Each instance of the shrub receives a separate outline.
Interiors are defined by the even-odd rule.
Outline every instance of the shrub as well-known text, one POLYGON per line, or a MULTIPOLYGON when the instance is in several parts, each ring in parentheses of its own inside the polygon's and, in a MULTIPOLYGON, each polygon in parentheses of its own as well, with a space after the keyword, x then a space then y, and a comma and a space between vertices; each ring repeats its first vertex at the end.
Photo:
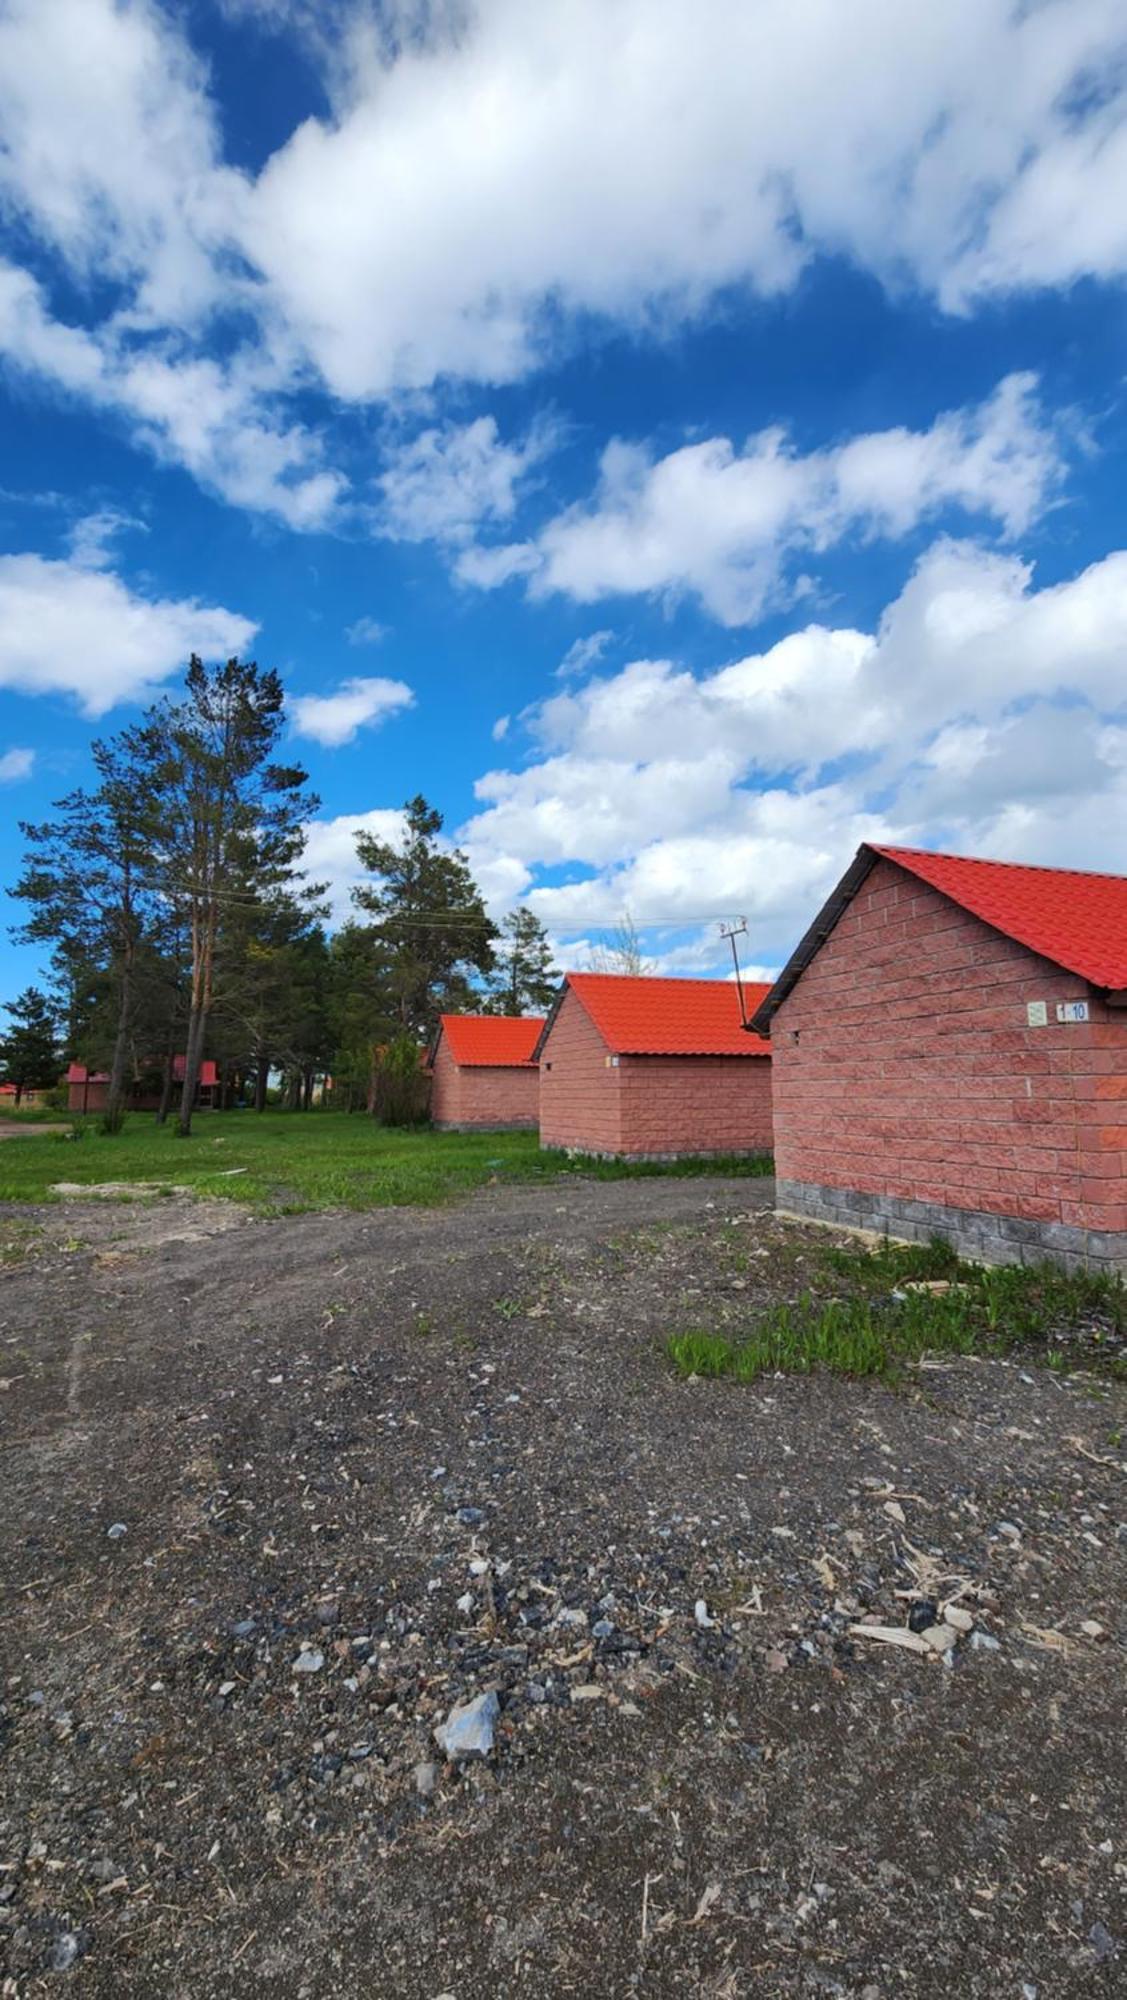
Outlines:
POLYGON ((423 1124, 428 1116, 431 1077, 421 1066, 419 1046, 408 1033, 396 1037, 380 1052, 374 1076, 373 1113, 380 1122, 389 1126, 407 1127, 423 1124))

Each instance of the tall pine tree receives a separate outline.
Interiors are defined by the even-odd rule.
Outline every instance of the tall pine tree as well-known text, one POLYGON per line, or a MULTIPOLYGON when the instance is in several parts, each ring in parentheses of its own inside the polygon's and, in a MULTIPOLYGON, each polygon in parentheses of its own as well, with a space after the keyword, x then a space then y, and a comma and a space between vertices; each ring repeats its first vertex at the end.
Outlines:
POLYGON ((157 775, 162 821, 158 876, 169 905, 182 916, 189 942, 189 988, 185 1069, 178 1130, 188 1136, 209 1018, 219 994, 220 948, 226 920, 293 884, 304 841, 303 825, 319 802, 304 789, 307 775, 300 767, 277 764, 274 757, 283 726, 283 688, 277 673, 233 658, 213 669, 193 655, 187 673, 185 699, 154 710, 148 727, 161 747, 157 775))
POLYGON ((488 915, 464 853, 441 842, 442 816, 419 795, 405 804, 406 829, 401 843, 382 842, 366 832, 356 835, 358 859, 376 880, 353 891, 355 903, 373 920, 371 926, 388 950, 388 990, 397 1024, 420 1042, 430 1038, 442 1011, 462 1011, 474 1003, 473 974, 487 978, 495 969, 494 943, 500 933, 488 915))
POLYGON ((552 949, 545 927, 529 908, 521 906, 507 915, 501 927, 501 940, 497 948, 498 973, 486 1007, 489 1012, 513 1016, 545 1013, 554 1000, 561 976, 554 965, 552 949))

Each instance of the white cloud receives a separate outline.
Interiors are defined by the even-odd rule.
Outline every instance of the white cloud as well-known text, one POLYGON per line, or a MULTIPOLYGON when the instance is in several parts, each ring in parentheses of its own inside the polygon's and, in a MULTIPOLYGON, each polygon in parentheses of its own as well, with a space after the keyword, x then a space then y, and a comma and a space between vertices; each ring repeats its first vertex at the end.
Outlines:
POLYGON ((569 646, 556 670, 556 678, 567 679, 581 676, 602 657, 615 636, 613 630, 603 629, 577 639, 569 646))
POLYGON ((33 749, 13 747, 0 755, 0 783, 4 784, 22 781, 31 775, 37 756, 33 749))
POLYGON ((505 739, 508 734, 511 722, 511 717, 508 713, 496 718, 492 726, 491 735, 493 740, 499 742, 505 739))
POLYGON ((506 444, 500 439, 495 419, 486 415, 466 424, 429 428, 393 450, 377 483, 382 496, 379 530, 391 540, 414 542, 432 539, 457 546, 469 542, 480 526, 504 523, 515 514, 518 493, 528 474, 551 447, 552 427, 541 423, 520 444, 506 444))
POLYGON ((885 837, 1013 858, 1127 870, 1127 551, 1117 551, 1067 581, 1037 588, 1029 564, 974 544, 940 541, 928 552, 873 634, 813 625, 711 674, 697 675, 668 661, 640 661, 554 696, 524 716, 541 757, 520 771, 494 770, 477 781, 479 809, 461 832, 477 856, 493 852, 535 872, 573 870, 574 880, 535 885, 527 898, 549 926, 584 931, 630 912, 640 920, 690 926, 708 917, 747 914, 753 923, 749 954, 766 964, 784 957, 862 838, 885 837))
POLYGON ((412 34, 353 36, 331 116, 307 120, 271 160, 239 215, 242 244, 334 392, 351 399, 429 385, 444 374, 493 383, 525 374, 577 316, 602 316, 637 328, 692 319, 718 289, 746 283, 765 293, 790 287, 815 249, 848 255, 894 284, 911 277, 956 310, 981 290, 1123 273, 1127 251, 1121 196, 1125 21, 1118 0, 952 0, 941 12, 896 1, 716 0, 702 8, 681 0, 574 0, 539 8, 520 0, 479 0, 475 6, 407 10, 412 34))
MULTIPOLYGON (((1002 292, 1126 273, 1127 27, 1121 0, 952 0, 941 10, 894 0, 708 0, 563 0, 548 8, 513 0, 339 8, 322 34, 314 6, 246 1, 242 14, 304 27, 324 49, 331 109, 298 125, 257 176, 227 158, 210 76, 182 32, 189 13, 147 0, 7 0, 0 17, 0 200, 19 231, 34 236, 45 287, 10 267, 0 278, 0 344, 14 364, 118 416, 135 436, 228 500, 306 530, 333 522, 347 490, 308 419, 310 387, 356 402, 456 381, 509 382, 602 326, 658 336, 699 319, 719 293, 787 290, 819 251, 847 257, 894 287, 915 283, 953 312, 1002 292)), ((496 440, 479 513, 448 465, 437 527, 458 542, 467 519, 505 521, 504 467, 496 440)), ((543 552, 521 544, 483 552, 465 544, 459 566, 477 582, 536 565, 543 552)), ((561 575, 597 592, 615 551, 602 549, 587 580, 575 533, 551 553, 561 575)), ((741 455, 703 446, 707 492, 740 492, 741 455)), ((410 490, 401 527, 417 533, 428 511, 410 490)), ((871 469, 855 463, 858 516, 871 469)), ((881 468, 879 512, 889 506, 890 472, 881 468)), ((995 468, 989 507, 1007 506, 995 468)))
POLYGON ((534 546, 481 550, 481 560, 457 565, 462 579, 487 587, 524 572, 534 596, 559 591, 584 604, 618 593, 694 594, 713 616, 727 625, 749 623, 794 593, 793 564, 847 539, 902 536, 944 509, 988 516, 1011 537, 1025 528, 1052 496, 1063 474, 1059 441, 1039 413, 1034 376, 1015 373, 979 407, 941 414, 926 432, 895 428, 802 454, 778 428, 759 433, 739 452, 726 437, 683 446, 655 462, 644 448, 614 439, 603 452, 598 490, 591 506, 570 506, 542 530, 534 546))
POLYGON ((205 313, 238 284, 222 257, 232 243, 236 212, 248 188, 243 177, 224 165, 205 69, 159 7, 147 0, 8 0, 0 20, 0 70, 5 80, 0 122, 0 188, 82 280, 117 281, 131 288, 131 308, 138 320, 156 326, 180 325, 205 313))
POLYGON ((159 599, 133 592, 117 575, 70 560, 49 560, 35 554, 0 555, 0 686, 31 694, 72 695, 87 716, 98 717, 119 702, 141 699, 186 663, 191 652, 224 657, 246 651, 258 627, 255 622, 237 613, 191 599, 159 599))
POLYGON ((371 645, 378 644, 388 635, 388 627, 369 615, 364 615, 346 628, 344 635, 348 643, 353 646, 371 645))
POLYGON ((342 681, 334 692, 326 696, 306 695, 292 697, 289 704, 295 733, 312 739, 327 747, 339 747, 354 740, 361 728, 373 726, 414 704, 414 692, 403 682, 395 679, 354 677, 342 681))
POLYGON ((322 466, 320 440, 303 425, 279 423, 272 412, 272 393, 280 385, 277 371, 244 348, 226 361, 182 354, 179 343, 131 345, 116 325, 95 334, 51 318, 42 289, 27 273, 0 260, 0 358, 66 394, 80 396, 124 421, 136 439, 162 460, 182 464, 201 484, 234 504, 275 516, 298 530, 320 528, 332 522, 347 483, 342 474, 322 466))
POLYGON ((112 544, 118 535, 131 531, 148 533, 147 524, 114 508, 106 507, 79 518, 71 528, 69 542, 72 561, 81 568, 100 569, 108 567, 112 559, 112 544))

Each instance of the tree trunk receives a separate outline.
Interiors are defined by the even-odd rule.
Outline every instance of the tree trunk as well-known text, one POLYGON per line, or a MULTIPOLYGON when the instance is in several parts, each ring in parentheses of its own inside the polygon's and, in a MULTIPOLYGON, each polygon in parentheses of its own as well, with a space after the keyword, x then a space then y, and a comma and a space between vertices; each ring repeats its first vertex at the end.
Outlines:
POLYGON ((196 1095, 207 1019, 206 1007, 201 1001, 193 1001, 189 1016, 184 1077, 178 1124, 178 1136, 190 1136, 192 1113, 196 1095))
POLYGON ((127 955, 122 967, 117 1026, 107 1092, 106 1108, 103 1123, 105 1130, 112 1133, 120 1131, 123 1122, 125 1106, 125 1075, 128 1052, 132 993, 131 966, 127 955))
POLYGON ((160 1126, 166 1124, 171 1106, 174 1083, 174 1059, 173 1052, 170 1048, 164 1059, 161 1093, 156 1116, 156 1124, 160 1126))
POLYGON ((314 1082, 314 1072, 312 1068, 308 1068, 303 1072, 302 1087, 302 1109, 307 1112, 312 1109, 314 1082))
POLYGON ((267 1100, 269 1065, 268 1055, 265 1049, 260 1047, 256 1052, 256 1065, 254 1099, 254 1109, 258 1114, 265 1111, 267 1100))

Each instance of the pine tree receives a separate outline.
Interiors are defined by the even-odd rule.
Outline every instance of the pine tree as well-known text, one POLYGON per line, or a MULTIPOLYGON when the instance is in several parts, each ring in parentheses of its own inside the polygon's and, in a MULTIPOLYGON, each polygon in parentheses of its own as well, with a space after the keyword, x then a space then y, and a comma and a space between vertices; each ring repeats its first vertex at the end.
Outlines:
POLYGON ((545 1013, 554 1001, 561 977, 553 962, 553 953, 546 929, 530 909, 521 905, 505 918, 502 925, 502 940, 498 948, 499 969, 496 983, 490 995, 487 1011, 508 1015, 545 1013))
POLYGON ((15 1086, 17 1109, 25 1090, 49 1087, 59 1081, 60 1053, 56 1015, 46 995, 35 986, 30 986, 4 1008, 10 1019, 10 1025, 0 1036, 0 1059, 4 1081, 15 1086))
POLYGON ((49 943, 57 980, 68 997, 68 1040, 72 1048, 87 1042, 110 1065, 104 1126, 111 1132, 120 1129, 124 1113, 126 1073, 135 1021, 139 967, 147 934, 157 915, 153 854, 158 822, 158 788, 154 782, 155 745, 143 726, 92 744, 92 757, 100 781, 93 793, 79 789, 57 802, 58 819, 41 825, 20 825, 27 845, 23 875, 12 893, 31 906, 31 916, 16 934, 22 941, 49 943))
POLYGON ((500 933, 488 915, 464 853, 441 844, 442 816, 419 795, 405 805, 406 827, 401 845, 383 842, 364 832, 356 836, 359 861, 377 880, 353 890, 355 904, 375 920, 372 928, 388 949, 387 980, 392 1009, 399 1026, 421 1042, 428 1039, 443 1011, 460 1011, 473 1004, 472 974, 487 977, 495 970, 494 943, 500 933))
POLYGON ((222 991, 220 949, 226 917, 293 884, 304 841, 303 825, 319 802, 304 789, 307 774, 301 769, 272 761, 284 723, 282 682, 276 673, 236 659, 211 670, 193 655, 186 679, 186 699, 153 710, 147 727, 162 749, 156 778, 162 818, 159 876, 169 905, 182 918, 190 941, 189 990, 185 1069, 178 1130, 188 1136, 209 1018, 222 991))

